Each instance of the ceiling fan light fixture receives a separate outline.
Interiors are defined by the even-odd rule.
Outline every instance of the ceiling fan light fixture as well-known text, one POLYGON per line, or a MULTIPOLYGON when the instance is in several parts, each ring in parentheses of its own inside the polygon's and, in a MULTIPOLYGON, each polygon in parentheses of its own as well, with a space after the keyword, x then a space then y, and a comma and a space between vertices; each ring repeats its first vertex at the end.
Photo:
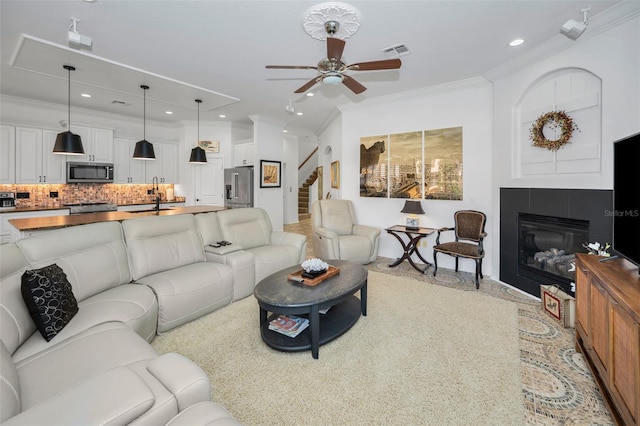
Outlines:
POLYGON ((137 142, 134 149, 133 158, 140 160, 156 160, 154 149, 152 143, 146 140, 146 91, 150 86, 142 85, 140 86, 143 90, 143 139, 137 142))
POLYGON ((341 84, 343 80, 343 76, 340 74, 336 73, 332 73, 324 76, 322 80, 324 84, 333 85, 337 85, 341 84))
POLYGON ((71 95, 70 90, 71 76, 71 71, 75 71, 75 67, 69 65, 65 65, 62 67, 68 71, 68 113, 67 130, 66 132, 62 132, 57 135, 53 150, 53 154, 76 155, 84 155, 84 149, 80 136, 71 132, 70 129, 70 103, 71 95))

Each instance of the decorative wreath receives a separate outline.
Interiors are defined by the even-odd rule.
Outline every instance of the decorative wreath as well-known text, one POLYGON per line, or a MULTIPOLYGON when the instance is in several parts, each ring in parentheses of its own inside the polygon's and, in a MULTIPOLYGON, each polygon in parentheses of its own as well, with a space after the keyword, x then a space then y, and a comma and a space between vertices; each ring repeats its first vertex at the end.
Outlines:
POLYGON ((554 111, 543 114, 539 117, 532 126, 530 130, 530 137, 533 142, 532 145, 536 147, 546 148, 553 151, 557 150, 570 141, 573 131, 578 129, 572 118, 563 111, 554 111), (561 132, 559 138, 555 140, 546 139, 543 132, 544 127, 548 125, 554 129, 559 127, 561 132))

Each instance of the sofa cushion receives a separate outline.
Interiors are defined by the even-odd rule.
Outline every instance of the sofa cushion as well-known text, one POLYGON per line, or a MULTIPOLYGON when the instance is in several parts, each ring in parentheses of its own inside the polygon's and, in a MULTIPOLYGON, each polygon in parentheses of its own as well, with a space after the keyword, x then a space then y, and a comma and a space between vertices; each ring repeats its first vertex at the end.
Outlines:
POLYGON ((217 213, 215 212, 210 212, 208 213, 202 213, 194 215, 196 222, 196 224, 202 239, 205 247, 223 240, 219 225, 217 213))
MULTIPOLYGON (((354 222, 353 217, 353 212, 349 209, 351 208, 350 203, 334 202, 327 202, 325 203, 319 203, 321 216, 321 226, 334 231, 340 236, 352 234, 352 230, 354 222)), ((314 218, 314 220, 318 220, 320 218, 314 218)))
POLYGON ((78 305, 64 271, 56 263, 42 268, 27 270, 22 276, 21 290, 24 301, 37 328, 47 342, 57 335, 59 331, 65 327, 78 311, 78 305))
POLYGON ((195 263, 205 261, 204 247, 200 236, 197 230, 194 217, 190 214, 170 216, 158 216, 124 220, 122 224, 129 255, 132 275, 136 281, 143 277, 195 263))
POLYGON ((38 333, 32 334, 13 355, 15 361, 17 362, 44 350, 54 344, 71 337, 95 326, 112 321, 122 322, 143 338, 149 342, 155 337, 158 312, 157 300, 153 292, 149 287, 137 284, 125 284, 98 294, 79 303, 79 311, 66 327, 49 343, 38 333))
POLYGON ((290 267, 299 263, 300 254, 296 247, 292 246, 288 246, 266 245, 268 246, 257 247, 247 250, 254 255, 255 271, 255 280, 256 284, 266 277, 285 268, 290 267))
POLYGON ((16 244, 0 244, 0 338, 11 355, 36 329, 35 325, 22 298, 21 287, 21 279, 22 275, 29 265, 26 259, 22 254, 16 244))
POLYGON ((255 207, 253 208, 242 208, 226 210, 217 212, 220 229, 224 239, 234 244, 239 244, 245 250, 270 244, 272 229, 271 222, 267 213, 264 209, 255 207))
POLYGON ((54 263, 58 264, 65 272, 72 286, 75 297, 79 301, 111 288, 131 282, 131 276, 120 222, 102 222, 49 231, 15 242, 34 269, 54 263))
POLYGON ((199 262, 143 277, 136 282, 152 288, 158 300, 159 308, 157 331, 160 333, 164 332, 202 316, 230 303, 233 295, 232 271, 229 266, 210 262, 199 262))
POLYGON ((9 352, 4 344, 0 341, 0 395, 3 395, 0 399, 0 422, 3 422, 21 412, 20 393, 20 385, 17 370, 9 352))

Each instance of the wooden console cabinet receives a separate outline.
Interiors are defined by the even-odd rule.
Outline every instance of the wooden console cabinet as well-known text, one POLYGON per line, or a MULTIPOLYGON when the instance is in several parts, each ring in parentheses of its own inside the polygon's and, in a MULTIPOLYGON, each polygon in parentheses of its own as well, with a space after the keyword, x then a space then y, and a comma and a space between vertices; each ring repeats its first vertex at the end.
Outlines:
POLYGON ((578 253, 576 267, 576 347, 585 357, 603 394, 616 422, 625 425, 638 425, 640 421, 640 278, 637 267, 623 259, 616 259, 605 262, 599 262, 600 257, 578 253))

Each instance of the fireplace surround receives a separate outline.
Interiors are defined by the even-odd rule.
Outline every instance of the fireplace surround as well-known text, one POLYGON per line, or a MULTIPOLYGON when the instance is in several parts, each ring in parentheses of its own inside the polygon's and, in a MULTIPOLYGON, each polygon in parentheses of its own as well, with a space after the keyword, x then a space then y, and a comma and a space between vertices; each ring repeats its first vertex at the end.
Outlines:
MULTIPOLYGON (((573 295, 570 284, 574 279, 572 274, 549 273, 551 268, 541 268, 543 261, 537 262, 525 259, 523 264, 523 247, 521 226, 524 219, 525 231, 534 231, 538 233, 538 244, 546 251, 553 248, 566 251, 562 254, 554 253, 547 254, 553 258, 569 255, 568 251, 580 250, 581 242, 568 243, 566 239, 582 240, 586 237, 588 242, 611 242, 612 234, 612 218, 605 213, 613 208, 612 190, 524 188, 500 188, 500 280, 539 298, 541 284, 551 284, 558 285, 568 294, 573 295), (569 244, 570 247, 552 247, 556 244, 569 244), (559 230, 568 231, 562 237, 559 230)), ((534 236, 529 234, 528 239, 533 240, 534 236)), ((561 273, 565 266, 560 266, 561 273)), ((584 248, 580 252, 587 252, 584 248)))

